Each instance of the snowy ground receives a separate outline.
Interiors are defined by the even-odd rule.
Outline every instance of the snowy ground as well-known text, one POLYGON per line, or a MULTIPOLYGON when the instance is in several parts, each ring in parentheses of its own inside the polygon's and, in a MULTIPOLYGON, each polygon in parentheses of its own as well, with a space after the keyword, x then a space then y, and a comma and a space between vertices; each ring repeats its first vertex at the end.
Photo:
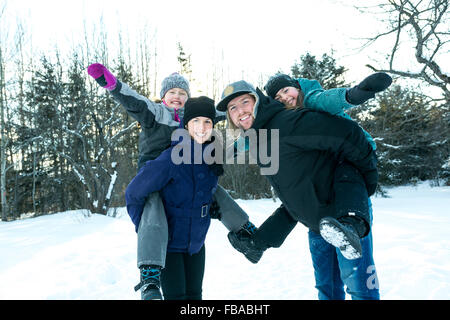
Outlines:
MULTIPOLYGON (((136 239, 133 226, 122 207, 120 219, 96 215, 85 217, 82 211, 73 211, 8 223, 0 222, 0 299, 139 299, 139 294, 133 291, 133 287, 138 281, 138 271, 136 267, 136 239)), ((440 187, 430 188, 427 183, 416 187, 402 187, 389 190, 390 198, 373 198, 374 216, 374 255, 383 299, 450 299, 450 187, 440 187)), ((268 250, 257 265, 253 265, 231 248, 226 238, 227 230, 219 222, 213 221, 206 243, 207 257, 204 284, 204 299, 287 299, 316 299, 317 295, 314 285, 313 271, 307 241, 307 230, 299 224, 281 248, 268 250)), ((258 226, 279 204, 270 200, 238 201, 258 226)))

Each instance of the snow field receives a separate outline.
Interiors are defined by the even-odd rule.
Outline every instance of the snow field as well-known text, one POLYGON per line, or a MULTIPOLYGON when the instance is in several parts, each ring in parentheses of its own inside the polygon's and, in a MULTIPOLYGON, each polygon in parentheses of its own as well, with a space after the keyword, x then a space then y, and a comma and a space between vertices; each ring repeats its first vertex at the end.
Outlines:
MULTIPOLYGON (((87 216, 83 210, 74 211, 11 222, 0 222, 0 299, 139 299, 141 295, 133 290, 139 279, 136 263, 136 234, 124 208, 120 208, 118 218, 96 215, 87 216)), ((431 187, 425 183, 415 187, 400 187, 389 190, 389 198, 372 198, 374 213, 374 256, 378 274, 382 299, 450 299, 450 187, 431 187)), ((203 289, 203 299, 237 300, 242 299, 282 299, 286 300, 307 299, 317 299, 306 228, 299 224, 290 235, 281 248, 267 250, 258 264, 252 264, 230 246, 226 237, 228 231, 220 222, 213 220, 206 242, 206 267, 203 289)), ((237 201, 248 213, 257 227, 281 204, 270 199, 237 201)))

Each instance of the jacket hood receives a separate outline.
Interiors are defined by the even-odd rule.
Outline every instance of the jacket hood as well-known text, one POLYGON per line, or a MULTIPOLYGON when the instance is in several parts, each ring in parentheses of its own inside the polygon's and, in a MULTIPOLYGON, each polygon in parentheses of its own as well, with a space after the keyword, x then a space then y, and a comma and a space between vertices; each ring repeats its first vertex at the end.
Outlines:
POLYGON ((285 110, 285 106, 281 103, 265 95, 257 87, 256 92, 259 97, 259 105, 255 106, 254 113, 255 120, 251 128, 256 129, 264 128, 267 123, 277 114, 282 111, 285 110))

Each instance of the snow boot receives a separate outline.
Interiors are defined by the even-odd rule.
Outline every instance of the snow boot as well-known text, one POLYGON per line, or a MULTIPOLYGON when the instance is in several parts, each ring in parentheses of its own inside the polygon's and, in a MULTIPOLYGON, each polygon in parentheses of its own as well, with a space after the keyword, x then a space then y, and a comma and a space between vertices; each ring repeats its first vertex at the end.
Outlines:
POLYGON ((331 217, 326 217, 321 219, 319 224, 320 234, 324 239, 326 241, 340 250, 342 254, 346 259, 351 260, 357 259, 362 257, 362 247, 360 241, 360 237, 357 230, 352 224, 343 221, 342 223, 336 219, 331 217))
POLYGON ((254 236, 253 238, 254 233, 252 234, 244 228, 237 232, 228 232, 228 238, 232 246, 238 251, 244 254, 245 257, 251 262, 255 264, 260 260, 264 252, 268 248, 255 241, 254 236))
POLYGON ((375 98, 375 93, 381 92, 390 86, 392 82, 392 78, 387 74, 382 72, 378 72, 371 75, 365 78, 362 82, 355 86, 347 90, 346 95, 346 100, 351 104, 355 105, 359 105, 365 102, 371 98, 375 98))
POLYGON ((141 300, 162 300, 162 296, 160 288, 161 286, 160 282, 161 268, 160 266, 151 265, 149 266, 142 266, 140 269, 140 278, 141 280, 139 284, 135 286, 134 290, 136 291, 141 290, 141 300))
POLYGON ((247 223, 242 226, 242 230, 243 230, 250 234, 251 235, 255 233, 257 229, 255 225, 252 222, 248 221, 247 222, 247 223))

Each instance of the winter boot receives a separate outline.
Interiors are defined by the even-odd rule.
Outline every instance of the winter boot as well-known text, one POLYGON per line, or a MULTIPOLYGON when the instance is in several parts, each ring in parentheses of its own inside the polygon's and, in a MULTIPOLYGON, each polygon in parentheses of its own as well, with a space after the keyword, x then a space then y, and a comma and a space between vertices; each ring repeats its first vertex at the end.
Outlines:
POLYGON ((255 225, 252 222, 248 221, 247 222, 247 223, 243 225, 241 230, 245 231, 249 234, 251 235, 255 233, 257 229, 255 225))
POLYGON ((392 78, 386 73, 378 72, 380 73, 375 73, 365 78, 362 82, 355 86, 347 90, 346 95, 346 99, 350 104, 357 105, 361 104, 374 97, 376 92, 380 92, 384 90, 390 86, 392 82, 392 78))
POLYGON ((370 226, 363 218, 359 216, 354 213, 350 212, 348 215, 341 217, 340 216, 337 220, 341 223, 345 225, 351 225, 354 229, 360 238, 362 238, 366 236, 370 231, 370 226))
POLYGON ((228 232, 228 238, 232 246, 238 251, 244 254, 247 259, 251 262, 255 264, 260 260, 263 254, 267 247, 257 242, 254 238, 254 229, 252 234, 248 231, 253 229, 247 229, 243 228, 237 232, 228 232))
POLYGON ((357 229, 352 224, 345 221, 340 222, 340 221, 334 218, 330 217, 326 217, 321 219, 319 224, 320 234, 324 239, 326 241, 332 245, 340 249, 343 256, 347 259, 352 260, 357 259, 362 257, 362 247, 360 241, 360 237, 357 229))
POLYGON ((136 291, 141 290, 141 300, 162 300, 162 295, 160 289, 161 285, 160 284, 161 266, 149 265, 151 266, 142 266, 140 269, 140 280, 141 280, 139 284, 135 286, 134 290, 136 291))

